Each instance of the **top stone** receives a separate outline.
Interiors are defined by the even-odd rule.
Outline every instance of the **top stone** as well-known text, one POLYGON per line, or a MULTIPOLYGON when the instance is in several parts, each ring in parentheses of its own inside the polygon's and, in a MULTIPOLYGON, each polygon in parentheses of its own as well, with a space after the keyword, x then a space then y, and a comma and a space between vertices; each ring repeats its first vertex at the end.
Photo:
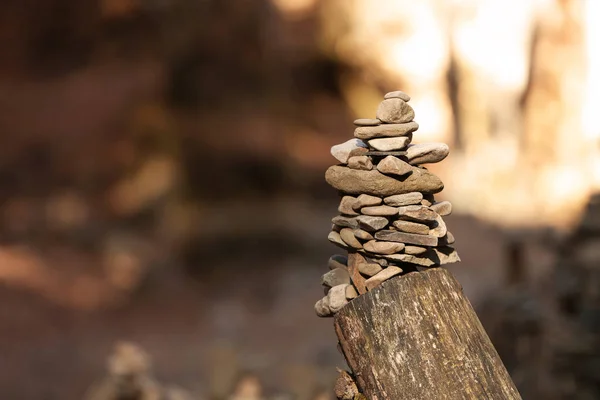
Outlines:
POLYGON ((415 116, 414 109, 403 100, 399 98, 393 98, 382 101, 377 109, 376 116, 378 119, 385 123, 392 123, 397 124, 409 122, 413 120, 415 116))
POLYGON ((377 119, 372 119, 360 118, 362 119, 357 119, 354 121, 354 125, 359 126, 377 126, 381 124, 381 121, 377 119))
POLYGON ((410 101, 410 96, 407 94, 401 91, 394 91, 387 93, 384 97, 384 99, 398 98, 401 99, 406 102, 410 101))

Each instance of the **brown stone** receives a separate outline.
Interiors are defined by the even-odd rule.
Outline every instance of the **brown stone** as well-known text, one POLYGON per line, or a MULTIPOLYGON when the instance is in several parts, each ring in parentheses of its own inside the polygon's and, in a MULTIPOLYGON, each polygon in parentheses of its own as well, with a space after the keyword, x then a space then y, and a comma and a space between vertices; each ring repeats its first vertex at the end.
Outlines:
POLYGON ((371 139, 368 143, 368 145, 376 150, 381 151, 389 151, 402 150, 406 148, 410 143, 412 139, 412 134, 408 134, 405 136, 394 137, 388 138, 381 138, 371 139))
POLYGON ((378 216, 393 216, 398 215, 398 210, 397 208, 385 205, 381 205, 377 206, 364 207, 360 211, 363 215, 378 216))
POLYGON ((454 248, 449 246, 441 246, 433 249, 437 258, 436 262, 440 265, 444 265, 452 263, 460 262, 461 260, 458 254, 454 248))
POLYGON ((353 229, 358 228, 358 222, 356 218, 352 218, 341 216, 337 216, 332 219, 332 223, 338 226, 342 227, 355 228, 353 229))
POLYGON ((370 277, 373 276, 378 273, 382 270, 382 266, 376 263, 362 263, 364 264, 359 264, 358 269, 362 274, 370 277))
POLYGON ((358 293, 355 288, 351 285, 349 285, 346 287, 346 291, 345 293, 346 299, 350 300, 355 298, 358 297, 358 293))
POLYGON ((340 234, 337 232, 333 231, 329 233, 328 238, 329 241, 334 244, 345 249, 349 248, 348 247, 346 243, 342 240, 340 234))
POLYGON ((369 151, 369 149, 367 148, 359 147, 354 149, 349 153, 348 158, 358 156, 366 156, 369 151))
POLYGON ((378 286, 385 281, 393 277, 402 273, 402 269, 398 267, 394 266, 389 266, 377 274, 366 280, 366 286, 369 291, 373 289, 378 286))
POLYGON ((450 231, 447 231, 446 236, 443 237, 439 239, 439 245, 446 245, 455 243, 455 239, 453 235, 450 231))
POLYGON ((440 238, 445 236, 447 232, 447 228, 445 223, 443 219, 440 215, 437 215, 436 219, 432 228, 429 232, 429 235, 434 236, 440 238))
POLYGON ((402 178, 389 177, 375 170, 370 171, 356 170, 341 166, 331 166, 326 173, 326 179, 328 183, 336 189, 348 194, 366 194, 383 197, 412 192, 436 193, 442 190, 444 186, 442 182, 438 177, 426 170, 413 167, 411 173, 402 178))
POLYGON ((346 269, 348 260, 346 256, 337 254, 332 256, 331 256, 328 261, 328 268, 331 270, 338 268, 346 269))
POLYGON ((422 246, 436 246, 438 242, 438 238, 432 236, 426 235, 420 235, 402 232, 385 230, 375 233, 375 238, 379 240, 386 241, 391 241, 422 246))
POLYGON ((358 210, 362 208, 363 207, 374 206, 378 205, 382 203, 382 199, 378 197, 372 196, 365 194, 361 194, 356 198, 356 202, 353 206, 354 210, 358 210))
POLYGON ((340 202, 340 204, 338 208, 338 211, 342 214, 349 216, 355 216, 359 215, 359 213, 355 211, 353 207, 357 201, 355 197, 349 196, 343 196, 340 202))
POLYGON ((393 222, 393 226, 402 232, 418 234, 425 235, 429 234, 430 230, 429 226, 422 224, 414 222, 401 220, 397 220, 393 222))
POLYGON ((407 94, 401 91, 393 91, 386 94, 385 93, 384 99, 398 98, 406 102, 410 101, 410 96, 407 94))
POLYGON ((410 206, 404 206, 398 208, 398 214, 400 219, 407 220, 422 222, 422 221, 429 222, 435 221, 438 215, 427 207, 420 205, 412 205, 410 206))
POLYGON ((404 136, 417 130, 418 130, 419 126, 416 122, 412 121, 411 122, 399 124, 383 124, 378 126, 362 127, 355 128, 354 135, 355 137, 364 140, 383 137, 393 137, 404 136))
POLYGON ((346 284, 350 283, 350 278, 347 269, 343 268, 336 268, 331 270, 322 276, 321 280, 321 284, 328 287, 333 287, 337 285, 346 284))
POLYGON ((366 240, 372 240, 373 238, 373 236, 368 232, 361 229, 355 229, 354 231, 354 235, 357 239, 366 240))
POLYGON ((415 246, 407 245, 404 249, 404 253, 410 255, 419 255, 424 253, 428 251, 428 248, 424 247, 415 246))
POLYGON ((373 164, 371 160, 368 156, 364 155, 360 156, 355 156, 349 157, 348 162, 347 164, 349 168, 361 170, 372 170, 373 168, 373 164))
POLYGON ((333 314, 329 306, 329 300, 327 296, 326 296, 321 299, 317 301, 314 307, 317 316, 322 317, 331 317, 333 314))
POLYGON ((440 202, 437 202, 431 205, 430 208, 437 213, 442 216, 447 216, 451 214, 452 210, 452 206, 450 202, 448 201, 444 201, 440 202))
POLYGON ((433 259, 428 256, 433 253, 429 252, 423 253, 421 257, 418 257, 414 255, 404 254, 396 254, 383 256, 388 259, 394 261, 398 261, 413 264, 425 267, 431 267, 436 265, 436 263, 433 259))
POLYGON ((374 119, 360 118, 362 119, 357 119, 354 121, 354 125, 359 126, 376 126, 381 124, 381 121, 378 119, 374 119))
POLYGON ((364 249, 371 253, 381 254, 385 255, 392 254, 402 251, 404 248, 404 244, 396 242, 386 242, 373 240, 364 244, 364 249))
POLYGON ((403 206, 419 204, 423 198, 423 194, 419 192, 412 192, 410 193, 401 194, 387 197, 384 200, 385 204, 392 206, 403 206))
POLYGON ((378 258, 372 257, 371 260, 375 263, 379 264, 380 266, 385 267, 389 265, 388 261, 382 258, 378 258))
POLYGON ((415 165, 433 163, 439 162, 446 158, 449 153, 449 146, 443 143, 421 143, 408 146, 406 158, 407 157, 410 165, 415 165))
POLYGON ((352 283, 360 295, 366 293, 365 279, 360 273, 358 266, 366 263, 366 259, 362 255, 355 252, 349 252, 348 257, 348 270, 352 283))
POLYGON ((343 228, 340 232, 340 236, 343 241, 351 247, 355 249, 360 249, 363 247, 362 245, 357 239, 354 234, 354 233, 353 229, 347 228, 343 228))
POLYGON ((385 157, 389 156, 400 157, 405 157, 406 155, 406 151, 382 151, 370 150, 365 153, 365 154, 369 156, 385 157))
POLYGON ((390 98, 381 102, 376 113, 376 117, 384 123, 395 124, 406 123, 412 121, 415 115, 414 111, 410 105, 405 101, 399 98, 390 98))
POLYGON ((383 174, 403 176, 411 173, 413 169, 409 164, 403 161, 396 157, 392 156, 387 156, 377 164, 377 170, 383 174))
POLYGON ((389 222, 386 218, 382 217, 370 216, 365 215, 361 215, 356 218, 361 229, 370 232, 374 232, 382 229, 386 227, 389 222))
POLYGON ((346 288, 349 284, 341 284, 332 287, 327 296, 329 303, 329 307, 332 313, 338 312, 342 307, 349 303, 346 297, 346 288))
POLYGON ((340 144, 332 146, 331 150, 331 154, 339 161, 344 164, 346 163, 350 155, 351 151, 357 148, 367 148, 368 146, 362 140, 358 139, 352 139, 340 144))

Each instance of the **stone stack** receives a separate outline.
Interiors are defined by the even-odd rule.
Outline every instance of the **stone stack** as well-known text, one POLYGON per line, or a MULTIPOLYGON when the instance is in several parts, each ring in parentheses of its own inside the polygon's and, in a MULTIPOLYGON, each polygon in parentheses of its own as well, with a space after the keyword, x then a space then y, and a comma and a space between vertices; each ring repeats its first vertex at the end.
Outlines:
POLYGON ((377 109, 376 119, 359 119, 355 121, 354 139, 332 147, 331 153, 341 163, 329 168, 326 173, 326 181, 340 192, 341 200, 338 210, 340 214, 332 219, 333 226, 328 238, 331 242, 348 251, 348 256, 333 256, 329 261, 330 271, 323 276, 322 281, 326 295, 314 305, 318 315, 324 317, 331 316, 351 300, 395 276, 460 261, 458 254, 450 245, 455 242, 442 217, 451 214, 452 207, 449 201, 436 202, 434 195, 444 188, 443 181, 420 165, 440 162, 449 154, 449 147, 443 143, 428 143, 412 144, 413 133, 419 128, 414 120, 415 112, 409 104, 410 96, 400 91, 387 93, 377 109))

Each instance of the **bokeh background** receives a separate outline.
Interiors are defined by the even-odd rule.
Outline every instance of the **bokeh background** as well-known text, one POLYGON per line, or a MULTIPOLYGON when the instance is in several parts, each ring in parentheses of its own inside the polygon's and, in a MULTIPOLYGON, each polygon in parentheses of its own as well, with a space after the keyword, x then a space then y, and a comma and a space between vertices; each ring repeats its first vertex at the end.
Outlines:
POLYGON ((338 252, 326 239, 339 197, 324 181, 324 170, 334 162, 328 148, 351 138, 354 118, 372 118, 384 92, 400 89, 410 94, 420 128, 414 141, 444 141, 452 147, 450 157, 431 168, 447 185, 439 197, 453 202, 455 212, 447 221, 463 263, 451 267, 476 309, 525 399, 599 399, 600 391, 600 199, 592 196, 600 187, 600 3, 595 0, 57 0, 3 0, 0 11, 0 399, 111 400, 129 386, 140 385, 144 392, 129 399, 200 399, 330 399, 336 366, 343 367, 331 321, 316 318, 312 304, 323 295, 319 283, 329 255, 338 252))

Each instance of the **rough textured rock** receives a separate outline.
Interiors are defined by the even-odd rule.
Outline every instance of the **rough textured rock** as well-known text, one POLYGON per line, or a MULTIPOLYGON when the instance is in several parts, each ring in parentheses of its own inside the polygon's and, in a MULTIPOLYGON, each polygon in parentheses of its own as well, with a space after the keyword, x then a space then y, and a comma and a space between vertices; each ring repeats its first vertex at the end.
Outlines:
POLYGON ((360 215, 353 208, 356 203, 356 198, 351 196, 343 196, 340 202, 340 204, 338 208, 338 211, 342 214, 349 216, 355 216, 360 215))
POLYGON ((385 255, 392 254, 399 252, 404 249, 404 244, 396 242, 386 242, 373 240, 364 244, 364 249, 367 251, 372 253, 385 255))
POLYGON ((435 255, 438 258, 433 260, 440 265, 443 265, 453 263, 460 262, 461 260, 458 254, 453 247, 446 246, 441 246, 434 249, 435 255))
POLYGON ((338 268, 346 269, 348 260, 346 256, 337 254, 332 256, 331 256, 328 261, 328 268, 331 270, 338 268))
POLYGON ((378 119, 385 123, 394 124, 406 123, 412 121, 415 115, 414 111, 410 105, 405 101, 399 98, 390 98, 382 101, 378 107, 376 114, 377 119, 378 119))
POLYGON ((359 268, 358 270, 359 265, 366 263, 366 259, 361 255, 355 252, 349 252, 348 257, 348 270, 352 283, 360 295, 366 293, 365 279, 360 273, 359 268))
POLYGON ((396 157, 392 156, 387 156, 377 164, 377 170, 383 174, 403 176, 411 173, 413 169, 409 164, 403 161, 396 157))
POLYGON ((332 287, 343 284, 350 284, 350 278, 347 269, 343 268, 336 268, 331 270, 322 276, 321 282, 323 286, 332 287))
POLYGON ((382 200, 381 198, 365 194, 362 194, 356 198, 356 202, 353 206, 354 210, 359 210, 363 207, 374 206, 382 204, 382 200))
POLYGON ((392 206, 400 206, 415 205, 420 203, 423 198, 423 194, 419 192, 412 192, 410 193, 402 194, 386 197, 384 200, 385 204, 392 206))
POLYGON ((340 236, 339 232, 331 231, 328 236, 328 240, 332 243, 341 247, 345 249, 349 248, 348 247, 345 242, 344 243, 340 236))
POLYGON ((389 151, 402 150, 406 148, 410 143, 412 139, 412 134, 408 134, 405 136, 386 138, 379 138, 373 139, 368 142, 368 145, 376 150, 381 151, 389 151))
POLYGON ((418 130, 419 126, 416 122, 412 121, 411 122, 399 124, 385 124, 377 126, 365 127, 359 127, 354 130, 354 137, 365 140, 369 139, 385 137, 393 137, 404 136, 417 130, 418 130))
POLYGON ((370 171, 354 170, 346 167, 338 166, 331 166, 326 173, 326 179, 328 183, 336 189, 348 194, 366 194, 385 197, 400 194, 413 192, 436 193, 442 190, 444 186, 442 182, 438 177, 426 170, 413 167, 411 173, 402 178, 395 178, 387 176, 375 170, 370 171))
POLYGON ((450 202, 448 201, 444 201, 440 202, 437 202, 431 205, 430 208, 437 213, 442 216, 447 216, 451 214, 452 210, 452 206, 450 202))
POLYGON ((393 91, 385 94, 384 99, 398 98, 406 102, 410 101, 410 96, 407 94, 401 91, 393 91))
POLYGON ((384 157, 390 156, 399 157, 404 157, 404 159, 406 155, 406 151, 402 150, 403 151, 382 151, 370 150, 365 153, 365 154, 369 156, 384 157))
POLYGON ((378 119, 374 119, 360 118, 362 119, 357 119, 354 121, 354 125, 359 126, 376 126, 381 124, 381 121, 378 119))
POLYGON ((420 205, 412 205, 410 206, 404 206, 398 208, 398 214, 400 219, 406 220, 410 220, 419 222, 424 221, 435 221, 438 215, 438 214, 431 210, 427 207, 420 205))
POLYGON ((381 205, 377 206, 363 207, 360 212, 364 215, 377 216, 393 216, 398 215, 398 210, 397 208, 385 205, 381 205))
POLYGON ((329 304, 329 300, 327 296, 326 296, 321 299, 317 301, 314 307, 316 314, 320 317, 328 317, 332 316, 333 312, 332 314, 329 304))
POLYGON ((440 238, 445 236, 447 232, 447 228, 445 223, 443 219, 440 215, 438 215, 431 230, 429 231, 429 235, 434 236, 440 238))
POLYGON ((372 258, 372 260, 373 262, 378 264, 383 267, 387 267, 388 265, 388 261, 382 258, 372 258))
POLYGON ((425 235, 429 234, 430 230, 429 226, 419 223, 408 221, 401 220, 397 220, 393 222, 393 226, 402 232, 418 234, 425 235))
POLYGON ((371 160, 368 156, 364 155, 360 156, 353 156, 348 158, 348 160, 347 164, 349 168, 361 170, 372 170, 373 168, 373 164, 371 160))
POLYGON ((327 295, 329 303, 329 307, 332 313, 338 312, 342 307, 349 303, 346 297, 346 290, 347 284, 340 284, 342 285, 333 286, 327 295))
POLYGON ((386 218, 373 216, 362 215, 357 217, 356 218, 361 229, 370 232, 374 232, 382 229, 386 227, 389 222, 386 218))
POLYGON ((346 287, 346 291, 345 294, 347 299, 350 300, 355 298, 358 297, 358 293, 354 287, 355 286, 349 285, 346 287))
POLYGON ((431 267, 436 265, 436 261, 430 257, 432 253, 429 251, 425 253, 418 257, 414 255, 404 254, 397 254, 387 255, 383 256, 393 261, 398 261, 406 263, 409 263, 424 267, 431 267))
POLYGON ((398 267, 394 266, 389 266, 381 271, 377 274, 366 280, 366 286, 369 291, 380 285, 380 284, 401 273, 402 273, 402 269, 398 267))
POLYGON ((354 230, 349 228, 343 228, 340 232, 340 236, 343 241, 351 247, 355 249, 361 249, 363 246, 357 239, 354 234, 354 230))
POLYGON ((354 234, 357 239, 366 240, 372 240, 373 238, 373 236, 368 232, 364 230, 360 229, 355 229, 354 232, 354 234))
POLYGON ((449 153, 449 147, 444 143, 421 143, 408 146, 406 157, 411 165, 416 165, 441 162, 449 153))
POLYGON ((375 233, 375 238, 379 240, 386 241, 391 241, 422 246, 437 246, 438 242, 438 238, 433 236, 425 235, 420 235, 408 233, 387 230, 383 230, 375 233))
POLYGON ((357 228, 359 227, 359 224, 356 218, 358 217, 351 217, 337 216, 332 219, 332 223, 340 227, 357 228))
POLYGON ((424 253, 428 251, 428 248, 424 247, 407 245, 404 249, 404 253, 410 255, 419 255, 424 253))
POLYGON ((359 400, 355 398, 359 395, 359 391, 354 381, 350 375, 345 371, 338 369, 339 375, 336 381, 334 388, 334 394, 338 400, 359 400))
POLYGON ((356 156, 365 156, 370 150, 367 148, 359 147, 352 150, 349 155, 348 158, 356 156))
POLYGON ((379 264, 375 263, 363 263, 358 266, 358 269, 361 274, 365 275, 370 277, 375 275, 380 272, 383 268, 379 264))
POLYGON ((346 163, 350 155, 351 151, 357 148, 366 148, 368 147, 366 143, 359 139, 351 139, 343 143, 336 145, 331 148, 331 153, 336 159, 342 163, 346 163))

